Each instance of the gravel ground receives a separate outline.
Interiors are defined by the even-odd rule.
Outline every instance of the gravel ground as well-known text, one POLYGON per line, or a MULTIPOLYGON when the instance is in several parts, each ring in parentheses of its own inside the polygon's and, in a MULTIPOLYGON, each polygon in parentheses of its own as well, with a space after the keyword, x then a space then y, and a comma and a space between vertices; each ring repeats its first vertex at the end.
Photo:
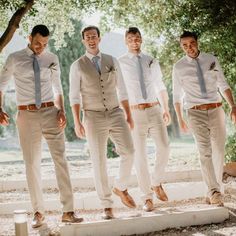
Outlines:
MULTIPOLYGON (((200 236, 210 235, 223 236, 236 235, 236 178, 225 176, 225 180, 227 188, 225 196, 225 206, 230 210, 230 218, 224 222, 219 224, 204 225, 191 227, 177 228, 143 234, 141 236, 152 236, 156 235, 175 236, 189 236, 187 235, 200 236)), ((0 181, 25 179, 25 171, 21 153, 18 146, 14 144, 14 149, 8 142, 4 143, 0 141, 0 165, 1 169, 0 176, 0 181)), ((192 143, 171 143, 171 155, 169 161, 167 171, 193 170, 199 169, 199 162, 196 153, 196 146, 192 143)), ((83 177, 93 176, 91 163, 86 145, 79 143, 67 144, 67 157, 69 161, 70 174, 72 178, 83 177)), ((59 235, 59 230, 61 213, 55 211, 46 213, 47 224, 34 231, 30 226, 32 215, 28 215, 28 227, 30 236, 38 235, 42 236, 59 235)), ((196 207, 199 203, 201 207, 204 202, 204 198, 198 198, 182 201, 178 201, 158 204, 157 209, 163 208, 188 207, 196 207)), ((14 201, 18 199, 28 200, 29 196, 27 190, 25 189, 21 191, 15 190, 4 192, 0 192, 0 203, 14 201)), ((14 224, 12 215, 0 215, 0 236, 10 236, 14 235, 14 224)), ((55 178, 54 170, 48 149, 44 148, 43 152, 42 173, 42 178, 55 178)), ((101 216, 102 212, 97 210, 91 211, 79 211, 78 214, 85 218, 85 222, 101 220, 101 216)), ((115 209, 114 212, 117 217, 121 217, 129 215, 135 217, 146 214, 140 209, 129 211, 126 208, 122 209, 115 209)), ((113 175, 118 173, 119 159, 108 160, 108 173, 113 175)), ((44 194, 48 197, 56 198, 58 191, 57 189, 45 189, 44 194)), ((152 143, 148 147, 149 159, 149 163, 151 167, 153 166, 154 150, 152 143)), ((95 189, 75 189, 74 192, 81 191, 88 192, 95 189)), ((113 236, 111 235, 103 235, 106 236, 113 236)))

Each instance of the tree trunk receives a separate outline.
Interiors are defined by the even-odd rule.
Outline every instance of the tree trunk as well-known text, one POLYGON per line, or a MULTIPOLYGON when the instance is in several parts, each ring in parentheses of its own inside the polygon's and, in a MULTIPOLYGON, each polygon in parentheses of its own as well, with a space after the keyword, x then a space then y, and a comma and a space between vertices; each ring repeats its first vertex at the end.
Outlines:
POLYGON ((0 40, 0 53, 1 53, 4 47, 9 43, 13 36, 17 28, 19 28, 19 25, 22 18, 32 7, 34 3, 34 0, 25 0, 25 5, 26 6, 22 7, 15 12, 10 20, 8 25, 5 31, 1 37, 0 40))

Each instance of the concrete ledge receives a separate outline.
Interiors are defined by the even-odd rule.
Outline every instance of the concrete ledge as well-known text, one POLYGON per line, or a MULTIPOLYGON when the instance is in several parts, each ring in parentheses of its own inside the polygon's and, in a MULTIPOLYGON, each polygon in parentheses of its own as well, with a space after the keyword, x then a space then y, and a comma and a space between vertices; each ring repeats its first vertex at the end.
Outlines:
POLYGON ((193 208, 188 208, 160 209, 163 211, 156 212, 149 215, 139 217, 131 218, 124 218, 105 221, 102 221, 69 225, 62 226, 60 229, 61 236, 74 236, 78 235, 83 236, 102 236, 106 235, 113 236, 143 234, 149 232, 160 231, 169 228, 184 227, 189 226, 216 223, 220 223, 229 218, 229 213, 227 209, 222 207, 195 207, 193 208))
MULTIPOLYGON (((203 182, 182 182, 178 183, 172 183, 164 184, 163 186, 168 196, 170 201, 189 199, 199 197, 203 197, 206 191, 206 188, 203 182)), ((102 208, 96 192, 92 191, 93 192, 89 192, 83 193, 84 192, 74 194, 74 201, 76 209, 87 209, 85 210, 94 209, 100 209, 102 208)), ((0 206, 0 210, 1 214, 12 214, 14 210, 19 209, 25 209, 31 213, 31 204, 28 200, 27 202, 23 202, 1 203, 0 206)), ((45 200, 45 208, 48 210, 61 210, 61 205, 59 201, 59 193, 58 198, 53 200, 45 200)), ((129 191, 138 205, 143 204, 140 198, 141 194, 138 188, 131 188, 129 191)), ((114 207, 124 207, 120 200, 121 199, 113 194, 114 207)), ((161 202, 154 197, 154 203, 161 202)))
MULTIPOLYGON (((202 179, 201 171, 199 170, 192 170, 190 171, 174 171, 166 172, 165 183, 177 182, 187 181, 191 182, 196 181, 201 181, 202 179)), ((10 181, 0 181, 0 191, 7 191, 15 189, 21 189, 28 188, 26 180, 14 180, 10 181)), ((94 187, 94 184, 93 177, 88 177, 86 178, 72 178, 71 180, 73 187, 82 188, 89 188, 94 187)), ((42 184, 43 188, 57 188, 57 186, 56 179, 43 179, 42 184)), ((137 179, 135 175, 132 175, 130 181, 129 185, 137 185, 137 179)), ((110 185, 112 185, 115 177, 110 175, 109 179, 110 181, 110 185)))

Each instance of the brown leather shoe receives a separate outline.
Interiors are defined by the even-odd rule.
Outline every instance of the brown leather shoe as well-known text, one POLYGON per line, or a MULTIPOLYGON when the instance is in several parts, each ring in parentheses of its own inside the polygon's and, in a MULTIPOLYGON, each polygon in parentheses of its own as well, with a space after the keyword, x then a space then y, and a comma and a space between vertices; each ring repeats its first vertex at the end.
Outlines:
POLYGON ((154 207, 152 199, 147 199, 145 202, 144 207, 143 205, 143 210, 147 212, 149 212, 153 210, 154 208, 154 207))
POLYGON ((34 215, 34 217, 31 224, 32 228, 37 228, 43 225, 43 222, 45 218, 40 212, 36 212, 34 215))
POLYGON ((136 206, 136 205, 133 199, 129 194, 127 190, 127 189, 123 191, 118 190, 120 189, 114 188, 113 187, 113 192, 118 196, 120 197, 123 204, 130 208, 135 208, 136 206))
POLYGON ((223 199, 222 195, 219 191, 215 191, 209 199, 210 200, 210 204, 216 205, 219 206, 224 206, 223 201, 223 199))
POLYGON ((73 211, 71 212, 64 212, 62 216, 62 222, 69 223, 79 223, 83 221, 83 218, 80 218, 77 216, 76 215, 73 211))
POLYGON ((162 189, 162 185, 158 185, 160 186, 153 186, 152 189, 155 193, 157 198, 161 200, 162 201, 168 201, 168 198, 163 188, 162 189))
POLYGON ((112 208, 104 208, 104 215, 101 217, 105 220, 114 219, 114 214, 113 216, 112 208))

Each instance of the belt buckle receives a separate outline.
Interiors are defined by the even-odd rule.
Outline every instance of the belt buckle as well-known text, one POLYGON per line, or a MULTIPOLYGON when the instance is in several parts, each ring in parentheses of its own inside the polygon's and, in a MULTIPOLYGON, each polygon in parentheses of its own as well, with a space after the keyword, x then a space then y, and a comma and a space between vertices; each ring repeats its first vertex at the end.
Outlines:
POLYGON ((145 110, 146 106, 145 108, 145 104, 138 104, 138 109, 143 110, 145 110))

